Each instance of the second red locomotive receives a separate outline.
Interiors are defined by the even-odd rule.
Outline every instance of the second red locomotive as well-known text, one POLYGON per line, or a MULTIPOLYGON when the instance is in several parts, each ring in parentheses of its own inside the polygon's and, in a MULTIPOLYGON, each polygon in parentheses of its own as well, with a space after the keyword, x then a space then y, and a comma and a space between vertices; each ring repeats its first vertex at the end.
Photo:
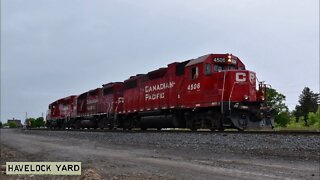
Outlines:
POLYGON ((78 96, 71 96, 54 102, 50 104, 47 118, 48 126, 58 128, 121 128, 125 129, 140 128, 144 130, 148 128, 189 128, 193 130, 200 129, 222 130, 225 128, 235 128, 241 130, 249 128, 272 128, 274 123, 272 112, 272 108, 265 106, 266 96, 266 85, 262 83, 257 83, 256 73, 246 70, 245 66, 239 58, 230 54, 209 54, 195 59, 179 62, 175 62, 170 64, 166 67, 144 74, 140 74, 131 77, 123 82, 109 83, 100 88, 95 89, 84 93, 78 96))

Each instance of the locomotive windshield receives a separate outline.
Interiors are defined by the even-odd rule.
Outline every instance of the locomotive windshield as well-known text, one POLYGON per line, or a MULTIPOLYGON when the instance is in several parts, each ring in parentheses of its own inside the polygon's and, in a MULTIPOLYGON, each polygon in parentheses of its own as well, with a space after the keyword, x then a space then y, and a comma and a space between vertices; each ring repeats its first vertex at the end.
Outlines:
POLYGON ((216 72, 218 72, 225 69, 224 68, 222 65, 214 65, 214 71, 216 72))
MULTIPOLYGON (((217 72, 224 70, 233 70, 237 69, 235 65, 216 65, 218 64, 214 65, 214 71, 217 72)), ((241 66, 239 69, 243 69, 241 66)))
POLYGON ((232 70, 236 69, 235 65, 228 65, 228 70, 232 70))

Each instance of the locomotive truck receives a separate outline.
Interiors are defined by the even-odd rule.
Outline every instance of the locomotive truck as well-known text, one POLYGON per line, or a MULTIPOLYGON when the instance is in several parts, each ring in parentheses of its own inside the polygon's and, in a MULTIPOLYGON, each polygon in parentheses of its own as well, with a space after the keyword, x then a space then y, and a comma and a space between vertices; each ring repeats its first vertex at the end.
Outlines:
POLYGON ((226 128, 234 128, 239 130, 269 128, 273 128, 274 124, 273 108, 266 106, 266 84, 257 81, 256 73, 246 69, 242 61, 237 57, 231 54, 209 54, 193 59, 169 64, 165 67, 143 74, 138 74, 129 78, 123 82, 115 82, 106 84, 101 87, 89 91, 79 95, 73 95, 58 100, 50 104, 47 116, 47 126, 53 128, 106 128, 113 129, 120 128, 125 129, 140 128, 145 131, 148 128, 188 128, 192 130, 203 129, 218 130, 222 130, 226 128))

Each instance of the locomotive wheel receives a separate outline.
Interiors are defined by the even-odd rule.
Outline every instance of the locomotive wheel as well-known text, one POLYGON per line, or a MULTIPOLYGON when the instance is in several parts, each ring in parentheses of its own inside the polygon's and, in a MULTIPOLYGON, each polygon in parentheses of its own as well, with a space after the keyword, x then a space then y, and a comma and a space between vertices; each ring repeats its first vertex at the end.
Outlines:
POLYGON ((142 132, 143 131, 146 131, 148 129, 145 127, 141 127, 142 132))
POLYGON ((104 129, 104 119, 100 119, 97 124, 97 127, 101 128, 99 129, 104 129))
POLYGON ((221 128, 218 128, 218 131, 224 131, 224 127, 221 126, 221 128))
POLYGON ((131 130, 132 128, 128 126, 124 126, 126 127, 123 127, 123 130, 127 131, 125 130, 131 130))
POLYGON ((74 129, 79 129, 80 127, 80 122, 79 121, 75 121, 74 124, 74 129))
POLYGON ((188 121, 187 119, 187 128, 188 128, 192 131, 197 131, 197 128, 195 124, 194 125, 194 120, 193 119, 189 119, 188 121))
POLYGON ((213 119, 211 121, 212 125, 211 123, 212 128, 216 130, 216 129, 220 131, 223 130, 224 130, 222 123, 222 119, 223 119, 221 114, 220 113, 216 113, 213 115, 213 119))
POLYGON ((161 131, 162 128, 157 128, 158 131, 161 131))

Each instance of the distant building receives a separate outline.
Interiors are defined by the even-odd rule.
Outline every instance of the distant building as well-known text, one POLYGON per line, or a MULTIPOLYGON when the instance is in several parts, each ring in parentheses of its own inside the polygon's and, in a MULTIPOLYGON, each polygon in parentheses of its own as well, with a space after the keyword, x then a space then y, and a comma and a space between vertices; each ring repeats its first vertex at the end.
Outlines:
POLYGON ((16 123, 17 127, 18 128, 23 127, 22 122, 21 124, 21 120, 15 119, 14 118, 12 119, 7 121, 8 125, 11 121, 12 122, 16 123))

